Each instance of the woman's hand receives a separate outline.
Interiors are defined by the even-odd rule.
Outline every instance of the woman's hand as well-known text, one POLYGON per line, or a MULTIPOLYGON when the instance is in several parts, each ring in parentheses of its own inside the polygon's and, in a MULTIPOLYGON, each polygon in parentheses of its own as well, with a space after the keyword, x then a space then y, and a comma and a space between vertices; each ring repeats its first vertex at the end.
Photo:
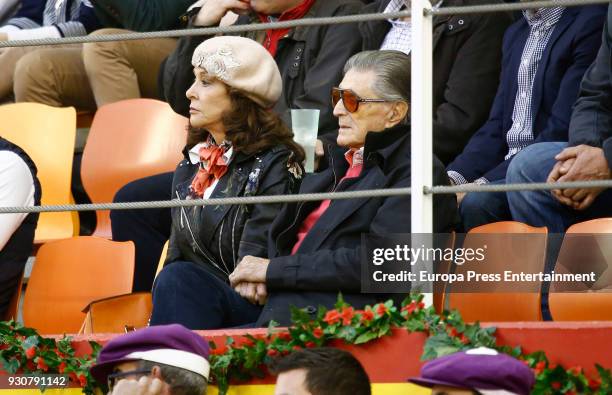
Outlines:
POLYGON ((241 283, 265 283, 267 268, 271 260, 252 256, 245 256, 236 267, 229 277, 232 288, 241 283))

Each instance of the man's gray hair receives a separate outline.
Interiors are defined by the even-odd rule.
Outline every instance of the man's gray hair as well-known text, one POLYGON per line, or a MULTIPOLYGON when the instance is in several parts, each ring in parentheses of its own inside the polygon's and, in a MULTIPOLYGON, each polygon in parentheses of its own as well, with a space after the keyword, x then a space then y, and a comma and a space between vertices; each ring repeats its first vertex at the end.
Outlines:
POLYGON ((365 72, 371 71, 375 73, 376 77, 374 84, 371 88, 380 98, 391 101, 402 101, 410 103, 411 83, 411 64, 410 57, 402 52, 393 50, 376 50, 372 51, 363 51, 352 56, 345 65, 344 70, 345 75, 350 70, 365 72))
POLYGON ((173 395, 203 395, 206 393, 207 385, 207 381, 203 376, 185 369, 175 367, 159 363, 141 360, 139 363, 139 369, 151 369, 155 366, 159 366, 160 368, 163 381, 167 383, 170 387, 170 393, 173 395))

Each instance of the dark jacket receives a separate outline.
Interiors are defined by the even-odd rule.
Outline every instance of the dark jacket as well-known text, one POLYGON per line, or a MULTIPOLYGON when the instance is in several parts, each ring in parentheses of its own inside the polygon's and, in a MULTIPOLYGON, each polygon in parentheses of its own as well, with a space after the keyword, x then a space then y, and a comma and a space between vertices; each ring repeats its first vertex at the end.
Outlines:
MULTIPOLYGON (((561 18, 557 23, 542 55, 534 82, 532 104, 534 142, 567 141, 571 109, 578 95, 580 82, 585 72, 595 57, 601 42, 601 30, 605 17, 605 6, 569 7, 565 9, 561 18)), ((505 179, 507 168, 511 159, 503 159, 508 152, 506 136, 512 125, 512 116, 518 84, 517 76, 523 50, 529 34, 530 28, 524 17, 509 27, 504 39, 501 82, 488 120, 472 138, 464 150, 447 169, 460 173, 469 183, 483 176, 489 181, 505 179)))
MULTIPOLYGON (((330 101, 331 88, 340 82, 344 65, 347 59, 361 49, 361 38, 356 24, 339 24, 341 25, 300 27, 291 30, 287 36, 280 41, 275 57, 281 73, 283 85, 282 95, 274 110, 290 125, 290 109, 309 108, 320 109, 319 132, 323 133, 337 130, 337 119, 333 117, 330 101)), ((162 95, 177 113, 188 116, 189 103, 185 96, 185 92, 193 82, 193 69, 191 62, 193 51, 201 42, 210 37, 189 37, 180 39, 177 49, 171 54, 160 71, 162 95)), ((358 0, 317 0, 304 18, 339 16, 358 13, 362 5, 358 0)), ((262 42, 266 32, 248 32, 240 35, 262 42)), ((253 16, 241 16, 234 24, 239 25, 260 21, 253 16)))
MULTIPOLYGON (((501 45, 505 30, 512 22, 511 16, 505 12, 454 16, 435 16, 433 22, 433 108, 434 112, 433 125, 433 142, 434 152, 445 165, 451 162, 463 149, 476 130, 486 121, 498 85, 501 66, 501 45)), ((379 50, 392 24, 386 20, 365 22, 360 24, 364 50, 379 50)), ((468 6, 503 2, 500 0, 444 0, 442 7, 468 6)), ((379 0, 363 8, 363 13, 383 12, 391 0, 379 0)))
MULTIPOLYGON (((310 230, 295 255, 291 255, 299 227, 307 216, 319 206, 321 202, 308 202, 285 205, 271 227, 268 248, 271 261, 267 269, 266 281, 269 297, 257 324, 263 326, 273 319, 283 325, 290 324, 290 306, 297 306, 314 315, 319 305, 330 307, 336 302, 338 293, 342 292, 345 300, 356 308, 388 299, 390 295, 372 294, 360 294, 361 277, 360 262, 361 234, 386 235, 396 233, 409 233, 411 229, 411 204, 410 195, 395 197, 365 198, 333 201, 329 207, 310 230)), ((409 187, 411 179, 410 142, 410 126, 401 125, 380 133, 369 133, 366 138, 364 156, 364 167, 359 177, 338 183, 346 172, 348 165, 341 151, 329 156, 329 165, 326 170, 306 177, 301 185, 300 193, 365 190, 369 189, 409 187)), ((455 213, 456 201, 454 195, 437 195, 435 201, 435 216, 434 227, 436 232, 450 231, 455 213)), ((441 162, 434 159, 434 185, 449 184, 441 162)))
MULTIPOLYGON (((2 317, 7 307, 25 267, 28 258, 32 252, 32 249, 39 213, 29 213, 11 237, 0 251, 0 317, 2 317)), ((38 206, 41 201, 41 187, 39 181, 36 176, 37 172, 36 166, 26 153, 19 147, 0 137, 0 151, 10 151, 15 153, 23 160, 31 172, 34 183, 35 192, 34 197, 34 204, 38 206)))
POLYGON ((597 147, 602 147, 609 166, 612 170, 612 66, 610 60, 612 53, 612 7, 609 7, 607 18, 603 33, 602 43, 595 61, 587 71, 581 85, 580 97, 575 104, 569 128, 569 144, 573 146, 584 144, 597 147))
POLYGON ((140 32, 167 30, 178 28, 180 24, 180 16, 186 13, 188 8, 196 0, 91 0, 96 14, 105 27, 111 27, 122 28, 140 32))
MULTIPOLYGON (((246 255, 267 257, 267 238, 270 225, 280 210, 280 204, 258 204, 256 205, 238 205, 204 206, 172 209, 172 228, 166 264, 179 260, 183 260, 201 264, 225 281, 239 260, 246 255)), ((231 161, 227 172, 219 181, 210 198, 216 198, 263 195, 278 195, 295 193, 299 187, 298 180, 289 172, 288 161, 290 152, 287 148, 280 146, 256 155, 245 155, 238 152, 231 161)), ((199 166, 191 164, 185 151, 186 159, 180 162, 175 172, 173 182, 173 199, 185 200, 189 195, 189 188, 199 166)))
MULTIPOLYGON (((73 36, 79 34, 83 31, 89 33, 101 28, 103 26, 98 19, 92 6, 83 0, 78 4, 75 3, 76 0, 66 0, 66 14, 57 18, 60 20, 65 20, 65 22, 54 24, 62 36, 73 36), (82 30, 74 27, 75 22, 82 25, 82 30)), ((21 0, 19 8, 14 16, 5 23, 16 26, 22 29, 28 29, 37 28, 44 25, 45 9, 53 9, 57 0, 21 0)))

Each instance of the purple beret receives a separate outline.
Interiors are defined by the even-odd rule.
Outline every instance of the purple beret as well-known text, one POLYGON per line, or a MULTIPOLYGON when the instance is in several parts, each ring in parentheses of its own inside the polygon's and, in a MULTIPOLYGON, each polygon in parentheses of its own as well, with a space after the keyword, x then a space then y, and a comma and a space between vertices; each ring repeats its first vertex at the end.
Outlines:
POLYGON ((482 347, 462 352, 456 353, 438 358, 428 362, 421 368, 421 377, 408 379, 413 383, 428 387, 436 385, 476 390, 484 394, 492 390, 504 390, 508 393, 522 395, 529 395, 535 381, 534 375, 530 368, 520 361, 508 355, 486 348, 482 347))
POLYGON ((142 360, 159 363, 188 370, 201 375, 208 380, 210 366, 208 362, 209 346, 205 339, 181 325, 177 324, 148 327, 114 338, 103 347, 98 357, 96 365, 91 368, 91 373, 98 382, 104 383, 115 365, 122 362, 142 360))

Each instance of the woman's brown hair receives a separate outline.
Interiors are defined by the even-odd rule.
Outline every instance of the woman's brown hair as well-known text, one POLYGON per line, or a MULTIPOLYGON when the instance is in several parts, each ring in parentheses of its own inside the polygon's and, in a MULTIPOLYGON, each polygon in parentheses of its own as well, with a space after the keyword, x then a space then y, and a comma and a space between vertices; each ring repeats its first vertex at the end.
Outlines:
MULTIPOLYGON (((249 155, 267 150, 278 145, 285 145, 292 153, 292 161, 301 164, 305 158, 305 153, 302 147, 293 140, 293 134, 287 126, 275 112, 264 108, 236 89, 228 86, 228 92, 231 103, 231 109, 223 114, 222 121, 226 131, 226 139, 232 143, 232 147, 237 151, 249 155)), ((209 132, 204 129, 196 129, 190 127, 187 140, 187 146, 191 147, 207 139, 209 132)))

